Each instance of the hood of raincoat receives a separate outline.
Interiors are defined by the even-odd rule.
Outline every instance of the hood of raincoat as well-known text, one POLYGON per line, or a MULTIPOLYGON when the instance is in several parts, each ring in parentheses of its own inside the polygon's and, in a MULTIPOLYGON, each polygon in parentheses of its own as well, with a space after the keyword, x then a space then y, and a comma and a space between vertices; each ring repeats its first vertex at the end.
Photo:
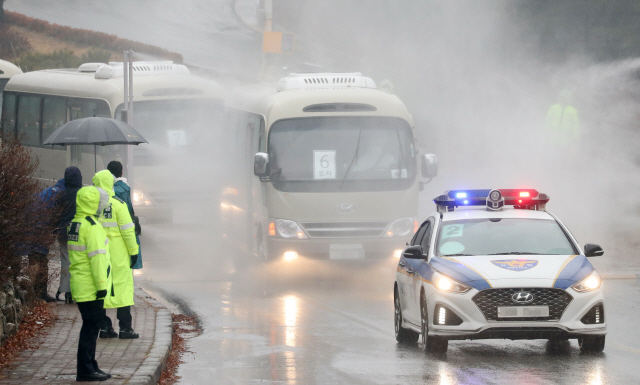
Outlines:
POLYGON ((90 215, 95 216, 99 213, 99 209, 101 196, 100 192, 97 187, 91 186, 87 186, 79 189, 76 198, 76 216, 83 216, 90 215))
POLYGON ((70 188, 76 187, 78 188, 82 187, 82 176, 80 170, 76 166, 72 166, 65 169, 64 179, 65 187, 70 188))
POLYGON ((103 170, 96 173, 92 179, 94 186, 101 188, 107 192, 110 196, 113 195, 113 187, 115 180, 114 175, 108 170, 103 170))

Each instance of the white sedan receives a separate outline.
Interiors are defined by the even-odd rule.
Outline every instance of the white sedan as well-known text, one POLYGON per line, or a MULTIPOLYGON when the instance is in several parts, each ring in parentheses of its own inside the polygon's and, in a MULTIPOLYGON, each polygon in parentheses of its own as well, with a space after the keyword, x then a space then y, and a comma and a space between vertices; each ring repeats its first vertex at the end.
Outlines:
POLYGON ((449 191, 434 200, 438 210, 423 222, 399 260, 394 288, 395 333, 398 343, 415 343, 420 335, 425 352, 446 353, 449 340, 484 339, 548 339, 552 345, 576 337, 582 352, 602 352, 605 344, 606 327, 601 278, 587 258, 602 255, 604 250, 598 245, 588 244, 582 249, 566 227, 545 208, 549 197, 534 190, 501 189, 497 190, 469 190, 449 191))

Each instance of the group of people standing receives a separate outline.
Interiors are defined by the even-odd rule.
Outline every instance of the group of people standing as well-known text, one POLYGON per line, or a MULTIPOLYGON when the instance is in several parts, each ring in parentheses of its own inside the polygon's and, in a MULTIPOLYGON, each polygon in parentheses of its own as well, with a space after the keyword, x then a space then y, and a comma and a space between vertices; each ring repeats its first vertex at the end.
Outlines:
POLYGON ((106 170, 98 171, 92 178, 93 186, 82 187, 82 177, 77 167, 68 167, 65 171, 65 178, 55 185, 65 190, 56 200, 62 211, 59 228, 64 227, 67 231, 59 231, 59 240, 61 260, 61 274, 58 295, 64 292, 66 303, 76 302, 83 321, 81 329, 77 355, 77 381, 101 381, 111 378, 110 374, 103 372, 95 359, 97 338, 109 338, 134 339, 140 337, 132 328, 131 308, 134 304, 134 290, 132 268, 142 268, 139 245, 140 227, 134 214, 126 179, 122 177, 122 163, 112 160, 106 170), (120 332, 115 332, 111 319, 106 314, 107 308, 116 308, 120 332))

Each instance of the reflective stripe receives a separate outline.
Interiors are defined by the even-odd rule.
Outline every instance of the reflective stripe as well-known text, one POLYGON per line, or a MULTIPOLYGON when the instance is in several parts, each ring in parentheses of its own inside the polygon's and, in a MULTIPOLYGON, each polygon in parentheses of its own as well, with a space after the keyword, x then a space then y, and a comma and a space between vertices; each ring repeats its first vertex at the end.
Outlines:
POLYGON ((98 209, 95 216, 100 217, 101 215, 103 210, 108 206, 109 202, 109 197, 106 191, 101 188, 96 186, 96 188, 99 192, 100 196, 99 202, 98 209))
POLYGON ((115 222, 102 222, 102 226, 105 227, 117 227, 117 223, 115 222))
POLYGON ((107 238, 105 238, 105 246, 109 243, 109 239, 107 238))
POLYGON ((129 228, 134 227, 134 223, 133 222, 123 225, 119 226, 120 230, 125 230, 129 228))
POLYGON ((106 250, 102 249, 101 249, 88 253, 88 257, 92 257, 99 254, 106 254, 106 250))
POLYGON ((85 245, 72 245, 68 244, 66 248, 70 251, 85 251, 87 250, 87 246, 85 245))

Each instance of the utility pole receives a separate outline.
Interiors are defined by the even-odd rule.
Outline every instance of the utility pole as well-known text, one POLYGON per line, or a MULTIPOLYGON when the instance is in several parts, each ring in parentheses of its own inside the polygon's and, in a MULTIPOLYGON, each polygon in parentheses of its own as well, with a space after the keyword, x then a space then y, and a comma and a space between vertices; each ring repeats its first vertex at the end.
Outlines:
MULTIPOLYGON (((123 72, 124 90, 123 107, 121 113, 121 120, 129 125, 133 126, 133 100, 134 96, 133 91, 133 58, 134 52, 132 49, 123 51, 123 72)), ((134 177, 133 172, 133 148, 129 145, 127 148, 127 168, 126 166, 127 176, 132 186, 133 184, 134 177)))
POLYGON ((270 58, 272 54, 268 52, 265 52, 264 45, 264 40, 266 35, 273 30, 273 0, 264 0, 264 9, 265 17, 263 31, 263 48, 261 64, 260 77, 260 81, 264 81, 266 79, 267 75, 270 65, 270 58))

